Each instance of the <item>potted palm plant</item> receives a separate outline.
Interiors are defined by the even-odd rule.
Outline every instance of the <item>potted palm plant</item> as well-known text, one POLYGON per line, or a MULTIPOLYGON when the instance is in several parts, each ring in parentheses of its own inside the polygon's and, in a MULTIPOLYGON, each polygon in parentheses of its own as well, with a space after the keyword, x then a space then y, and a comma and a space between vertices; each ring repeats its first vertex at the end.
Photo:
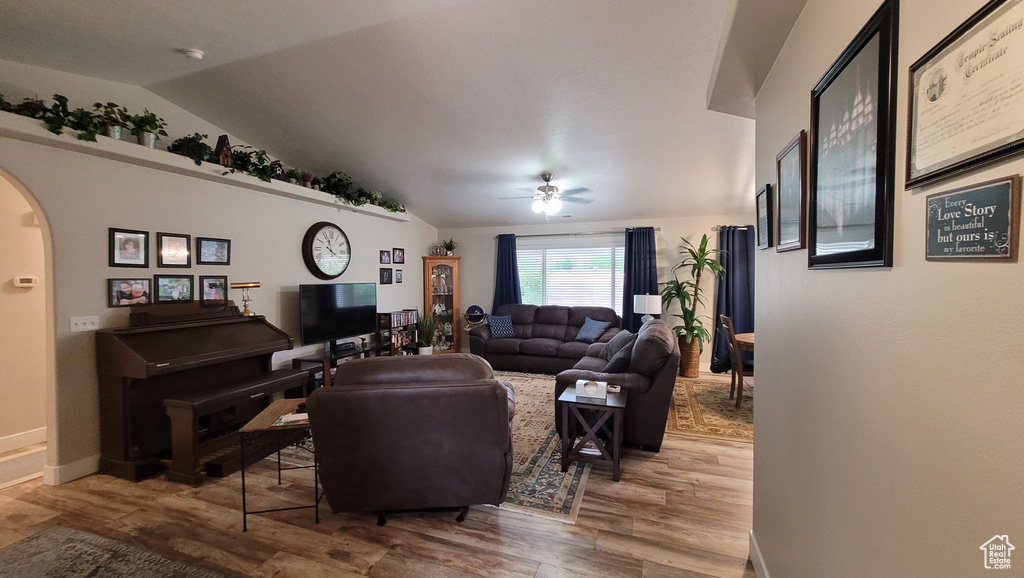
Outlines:
POLYGON ((419 355, 428 355, 432 354, 435 335, 437 327, 437 320, 431 315, 421 315, 418 319, 416 325, 417 336, 416 341, 419 355))
POLYGON ((701 283, 703 271, 709 270, 716 279, 724 274, 723 266, 714 258, 721 251, 707 248, 708 238, 705 233, 697 247, 682 237, 684 245, 681 253, 685 258, 672 268, 673 279, 665 282, 661 294, 666 309, 678 301, 681 313, 670 314, 681 319, 682 323, 673 327, 677 334, 681 353, 679 375, 694 378, 699 377, 699 361, 704 342, 711 341, 711 335, 704 325, 704 321, 707 317, 697 315, 697 308, 705 306, 701 283), (689 270, 690 278, 682 281, 677 277, 680 270, 689 270))

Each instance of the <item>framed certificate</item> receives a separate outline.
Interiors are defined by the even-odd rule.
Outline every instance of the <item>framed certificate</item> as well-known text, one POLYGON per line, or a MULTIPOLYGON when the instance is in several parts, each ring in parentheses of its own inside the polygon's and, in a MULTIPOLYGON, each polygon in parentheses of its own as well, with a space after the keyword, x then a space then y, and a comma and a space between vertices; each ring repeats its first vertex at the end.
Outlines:
POLYGON ((908 135, 906 173, 906 186, 910 188, 947 178, 1021 152, 1024 148, 1024 60, 1024 0, 992 0, 911 66, 909 77, 908 135))

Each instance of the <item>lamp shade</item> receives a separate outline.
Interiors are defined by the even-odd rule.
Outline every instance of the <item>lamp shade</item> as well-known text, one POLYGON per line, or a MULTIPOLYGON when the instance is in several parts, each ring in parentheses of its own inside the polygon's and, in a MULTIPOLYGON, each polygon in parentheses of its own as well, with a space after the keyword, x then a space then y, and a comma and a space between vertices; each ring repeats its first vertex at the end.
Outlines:
POLYGON ((662 301, 660 295, 634 295, 634 312, 640 314, 660 314, 662 310, 662 301))

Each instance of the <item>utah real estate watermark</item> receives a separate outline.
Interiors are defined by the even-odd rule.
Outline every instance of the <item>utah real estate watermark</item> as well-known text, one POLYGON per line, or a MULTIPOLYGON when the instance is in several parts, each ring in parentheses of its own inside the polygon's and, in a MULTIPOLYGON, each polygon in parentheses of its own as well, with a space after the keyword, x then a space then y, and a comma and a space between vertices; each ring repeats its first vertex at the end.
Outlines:
POLYGON ((996 535, 979 547, 984 553, 984 569, 1011 569, 1011 553, 1015 548, 1009 541, 1007 535, 996 535))

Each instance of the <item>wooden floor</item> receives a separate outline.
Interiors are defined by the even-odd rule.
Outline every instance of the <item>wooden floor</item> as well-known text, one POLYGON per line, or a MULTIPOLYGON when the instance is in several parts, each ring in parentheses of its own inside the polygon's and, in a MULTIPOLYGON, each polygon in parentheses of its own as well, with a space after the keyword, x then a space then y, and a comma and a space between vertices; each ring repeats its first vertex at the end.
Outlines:
MULTIPOLYGON (((55 523, 134 543, 166 557, 236 575, 268 577, 375 576, 705 576, 754 577, 754 572, 747 558, 752 501, 752 444, 670 435, 657 455, 629 449, 623 459, 620 483, 612 483, 608 469, 593 468, 576 526, 483 506, 474 506, 463 524, 454 522, 456 512, 435 512, 390 516, 385 527, 376 526, 376 516, 332 514, 324 502, 320 525, 314 524, 311 509, 249 517, 249 532, 241 533, 240 474, 208 482, 197 489, 155 478, 137 484, 96 474, 59 486, 46 486, 38 479, 0 490, 0 548, 55 523)), ((265 461, 250 468, 246 478, 252 509, 309 503, 313 498, 309 470, 286 471, 285 484, 278 486, 271 461, 265 461)))

